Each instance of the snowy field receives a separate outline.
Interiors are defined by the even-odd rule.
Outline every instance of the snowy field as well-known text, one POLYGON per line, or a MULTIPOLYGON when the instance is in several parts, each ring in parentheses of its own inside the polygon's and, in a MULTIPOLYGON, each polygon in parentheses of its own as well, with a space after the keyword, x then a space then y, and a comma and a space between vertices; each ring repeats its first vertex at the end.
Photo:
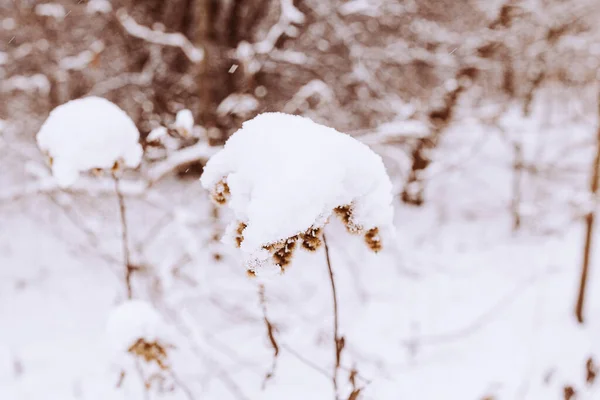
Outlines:
MULTIPOLYGON (((42 158, 33 141, 23 139, 6 125, 1 136, 0 258, 0 399, 329 399, 334 397, 332 378, 335 362, 332 296, 324 250, 297 253, 283 276, 247 277, 241 251, 215 240, 235 217, 223 207, 216 215, 207 192, 198 180, 165 178, 146 190, 136 190, 137 174, 127 172, 123 180, 129 223, 134 296, 152 303, 173 347, 167 349, 169 367, 163 369, 115 352, 114 337, 107 327, 111 313, 125 298, 118 202, 109 179, 90 176, 82 179, 96 184, 59 190, 48 182, 42 158), (265 321, 265 310, 278 348, 276 359, 265 321), (264 302, 258 294, 261 283, 264 287, 264 302)), ((403 205, 395 195, 393 224, 396 235, 377 255, 368 250, 360 236, 351 236, 335 217, 325 228, 337 287, 340 332, 345 341, 338 377, 340 399, 352 399, 353 387, 360 388, 360 398, 378 400, 412 399, 427 400, 598 399, 600 394, 595 377, 600 348, 600 279, 593 259, 583 326, 576 324, 574 311, 584 238, 582 218, 591 205, 586 194, 597 121, 592 118, 547 119, 537 116, 527 121, 509 110, 495 128, 468 121, 450 129, 437 149, 427 175, 426 205, 416 208, 403 205), (521 229, 513 231, 514 170, 511 138, 519 138, 524 156, 538 171, 523 173, 520 201, 521 229)), ((407 155, 372 146, 383 158, 394 183, 409 164, 407 155)), ((135 321, 135 314, 120 316, 117 325, 135 321)))

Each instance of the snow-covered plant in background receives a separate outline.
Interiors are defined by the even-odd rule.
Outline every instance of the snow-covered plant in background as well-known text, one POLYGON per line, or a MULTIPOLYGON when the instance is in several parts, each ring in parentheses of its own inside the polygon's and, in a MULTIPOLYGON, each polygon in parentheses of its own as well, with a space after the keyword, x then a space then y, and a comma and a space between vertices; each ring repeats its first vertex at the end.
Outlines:
POLYGON ((214 202, 229 205, 237 220, 229 225, 226 240, 236 244, 244 254, 246 266, 253 271, 270 260, 283 269, 291 262, 294 249, 299 242, 306 250, 316 250, 321 244, 320 236, 325 225, 333 214, 339 215, 350 233, 364 235, 366 243, 375 252, 382 247, 381 234, 391 230, 393 212, 392 203, 392 186, 381 158, 364 144, 347 135, 303 117, 279 113, 264 113, 246 122, 226 143, 223 149, 208 161, 201 178, 202 186, 211 191, 214 202))
POLYGON ((68 187, 75 183, 81 172, 96 170, 110 170, 114 171, 125 167, 134 168, 138 166, 142 157, 143 151, 139 141, 139 132, 136 126, 129 116, 116 105, 103 98, 95 97, 88 97, 70 101, 55 108, 50 114, 37 135, 37 142, 40 149, 47 157, 57 183, 62 187, 68 187))
POLYGON ((98 173, 109 170, 114 180, 119 205, 122 234, 123 255, 125 267, 125 278, 128 298, 132 298, 131 287, 131 275, 133 270, 129 256, 128 233, 124 198, 119 187, 119 179, 124 167, 134 168, 140 165, 143 153, 142 147, 139 143, 139 132, 135 124, 127 114, 115 104, 103 98, 95 97, 89 97, 70 101, 55 108, 42 126, 37 135, 38 146, 47 158, 53 175, 59 186, 65 188, 74 184, 81 172, 92 171, 98 173))
MULTIPOLYGON (((350 233, 363 235, 367 246, 376 253, 382 248, 384 233, 392 233, 392 186, 381 158, 366 145, 349 136, 304 117, 280 113, 264 113, 244 123, 241 128, 229 138, 223 149, 212 157, 205 166, 201 181, 203 186, 211 192, 213 200, 219 204, 228 204, 237 219, 228 226, 225 239, 241 249, 250 275, 255 275, 264 265, 274 265, 282 270, 291 263, 295 249, 299 243, 308 251, 316 251, 323 243, 332 291, 334 313, 333 342, 335 361, 331 377, 336 399, 340 397, 338 378, 345 341, 339 330, 338 303, 335 282, 324 227, 334 214, 338 215, 350 233)), ((264 299, 264 286, 260 284, 259 291, 269 338, 277 358, 278 350, 272 324, 267 317, 264 299)), ((349 399, 357 398, 362 389, 353 382, 349 399)))
POLYGON ((205 134, 203 127, 196 125, 192 113, 189 109, 183 109, 177 112, 174 122, 153 128, 146 138, 146 141, 149 146, 146 149, 146 157, 151 160, 164 158, 174 151, 184 147, 184 143, 192 139, 200 139, 205 134))
POLYGON ((172 378, 171 365, 169 357, 170 351, 174 349, 174 335, 160 314, 147 302, 140 300, 127 300, 112 311, 107 322, 107 332, 113 359, 120 369, 120 385, 132 373, 140 374, 146 390, 154 388, 158 390, 166 390, 173 384, 169 382, 172 378))

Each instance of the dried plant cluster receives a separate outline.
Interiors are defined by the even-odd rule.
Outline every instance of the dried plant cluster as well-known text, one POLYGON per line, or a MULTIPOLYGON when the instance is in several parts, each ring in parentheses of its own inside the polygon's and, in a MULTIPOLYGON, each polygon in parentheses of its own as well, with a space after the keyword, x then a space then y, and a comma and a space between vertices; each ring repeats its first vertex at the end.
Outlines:
POLYGON ((155 363, 161 370, 165 370, 169 369, 167 361, 167 352, 166 348, 168 347, 161 344, 157 341, 147 341, 143 338, 139 338, 128 350, 129 353, 144 360, 147 363, 155 363))
POLYGON ((337 207, 334 211, 344 224, 348 232, 352 234, 364 234, 364 238, 367 245, 372 251, 376 253, 380 251, 382 248, 381 238, 379 234, 379 228, 376 227, 366 230, 361 226, 354 222, 353 213, 353 207, 351 204, 337 207))
POLYGON ((230 190, 227 184, 224 179, 217 183, 211 193, 212 198, 214 202, 220 205, 225 205, 230 196, 230 190))
MULTIPOLYGON (((319 249, 323 243, 322 237, 324 226, 313 226, 303 232, 270 244, 264 245, 262 248, 270 253, 273 263, 284 269, 291 264, 295 250, 299 242, 302 248, 307 251, 313 252, 319 249)), ((376 253, 382 249, 382 245, 379 228, 375 227, 367 230, 355 222, 352 204, 337 206, 332 212, 339 218, 346 228, 349 233, 355 235, 362 234, 367 245, 370 250, 376 253)), ((221 206, 226 204, 231 194, 229 188, 224 178, 215 185, 211 193, 214 202, 221 206)), ((243 232, 247 227, 246 222, 238 221, 234 236, 234 241, 237 248, 241 247, 244 240, 243 232)), ((248 269, 248 276, 253 277, 257 275, 252 269, 248 269)))

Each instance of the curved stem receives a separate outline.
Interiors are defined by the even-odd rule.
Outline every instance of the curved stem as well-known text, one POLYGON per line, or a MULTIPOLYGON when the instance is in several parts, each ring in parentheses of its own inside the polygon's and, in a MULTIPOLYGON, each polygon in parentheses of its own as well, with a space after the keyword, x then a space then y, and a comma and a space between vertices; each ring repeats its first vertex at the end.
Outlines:
POLYGON ((126 208, 123 194, 120 189, 119 178, 113 173, 113 177, 115 184, 115 190, 118 200, 122 235, 121 235, 123 259, 125 270, 125 280, 128 300, 132 298, 132 294, 131 277, 133 270, 130 260, 130 254, 128 240, 128 226, 126 216, 126 208))
POLYGON ((327 264, 330 280, 332 292, 334 313, 334 338, 335 360, 335 366, 332 379, 335 393, 335 398, 338 399, 338 390, 337 377, 341 362, 341 354, 344 344, 344 339, 339 334, 339 321, 338 304, 336 287, 331 262, 328 245, 325 234, 323 234, 323 240, 327 264))

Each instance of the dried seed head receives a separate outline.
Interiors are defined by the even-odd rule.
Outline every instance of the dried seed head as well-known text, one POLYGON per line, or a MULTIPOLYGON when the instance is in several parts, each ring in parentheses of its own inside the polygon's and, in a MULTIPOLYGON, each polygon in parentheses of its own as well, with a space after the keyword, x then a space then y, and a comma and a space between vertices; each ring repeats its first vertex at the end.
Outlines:
POLYGON ((246 273, 249 278, 254 278, 256 277, 256 273, 255 271, 251 269, 248 269, 247 268, 246 273))
POLYGON ((218 204, 222 205, 226 204, 227 201, 230 196, 230 190, 227 184, 223 178, 222 180, 217 183, 214 188, 212 193, 212 197, 214 201, 218 204))
POLYGON ((116 160, 111 168, 111 171, 113 174, 117 172, 121 169, 121 164, 120 160, 116 160))
POLYGON ((365 240, 368 246, 372 251, 376 253, 380 251, 382 249, 382 245, 381 240, 379 233, 379 229, 376 227, 367 231, 365 235, 365 240))
POLYGON ((346 227, 347 231, 352 234, 356 234, 361 232, 362 228, 353 221, 353 209, 352 205, 345 205, 334 208, 334 211, 342 221, 346 227))
POLYGON ((302 244, 303 248, 309 251, 315 251, 321 246, 322 242, 320 238, 321 233, 322 229, 320 228, 310 228, 305 232, 299 235, 301 240, 302 240, 302 244))
POLYGON ((242 243, 244 239, 243 235, 243 231, 245 230, 247 226, 245 223, 241 222, 239 222, 238 227, 236 231, 235 242, 237 247, 240 248, 242 243))
POLYGON ((168 369, 167 362, 166 364, 167 354, 166 349, 162 345, 155 341, 153 342, 146 342, 143 338, 139 338, 128 350, 128 352, 134 355, 144 359, 147 363, 154 362, 163 370, 168 369))
POLYGON ((264 247, 264 249, 268 250, 272 255, 273 262, 283 268, 291 263, 293 257, 293 253, 299 238, 297 234, 285 240, 274 243, 264 247))
POLYGON ((94 176, 98 177, 102 176, 103 170, 99 168, 95 168, 91 169, 91 171, 94 176))

